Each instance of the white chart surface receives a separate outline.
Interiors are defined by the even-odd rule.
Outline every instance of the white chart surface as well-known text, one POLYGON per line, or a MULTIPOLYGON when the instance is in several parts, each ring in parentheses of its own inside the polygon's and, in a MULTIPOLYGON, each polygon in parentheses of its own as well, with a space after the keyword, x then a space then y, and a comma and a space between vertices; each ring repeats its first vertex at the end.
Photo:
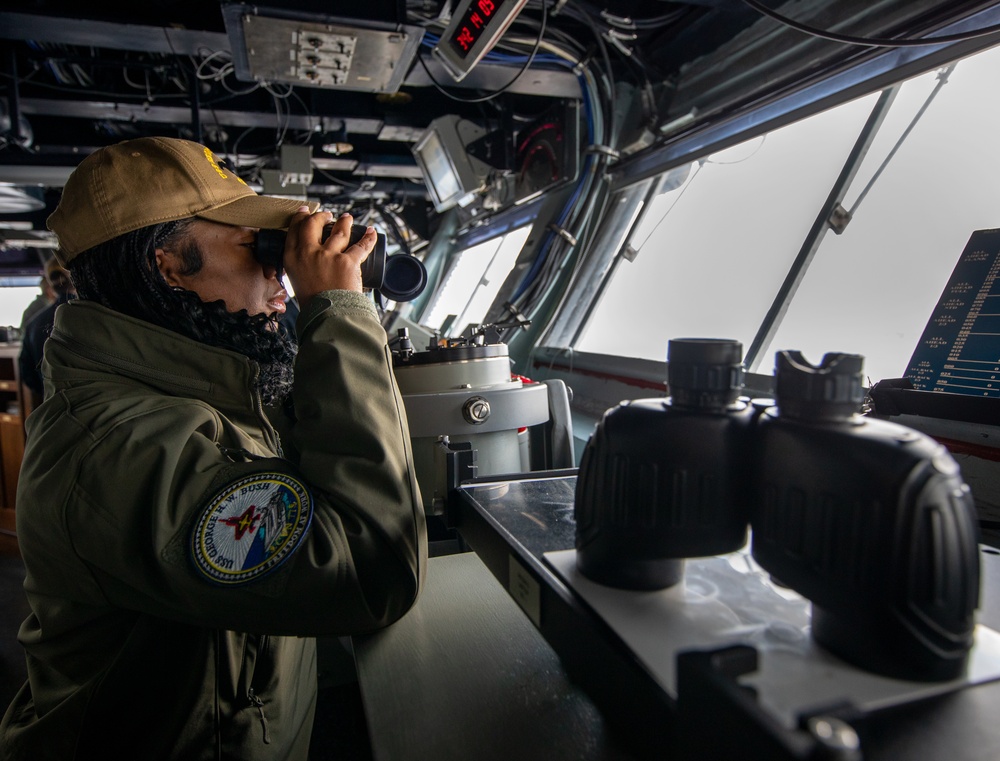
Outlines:
POLYGON ((681 650, 708 650, 736 644, 753 645, 758 651, 759 670, 739 680, 756 688, 759 703, 788 728, 795 728, 799 713, 845 700, 864 711, 900 704, 1000 678, 1000 633, 978 624, 966 676, 957 680, 937 683, 913 682, 886 678, 853 667, 814 644, 810 635, 810 602, 798 594, 774 585, 746 551, 718 557, 686 560, 683 583, 664 590, 640 592, 612 588, 592 582, 577 571, 575 550, 544 553, 546 560, 562 580, 616 632, 670 696, 676 697, 675 657, 681 650))

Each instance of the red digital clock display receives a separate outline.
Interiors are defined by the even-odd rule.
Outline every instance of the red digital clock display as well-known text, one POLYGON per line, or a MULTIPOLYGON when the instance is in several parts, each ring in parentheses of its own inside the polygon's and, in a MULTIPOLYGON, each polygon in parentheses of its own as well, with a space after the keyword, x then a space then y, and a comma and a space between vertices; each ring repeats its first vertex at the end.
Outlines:
POLYGON ((506 4, 505 0, 472 0, 469 6, 456 27, 450 39, 451 45, 461 57, 467 56, 482 37, 490 26, 490 22, 496 18, 501 7, 506 4))

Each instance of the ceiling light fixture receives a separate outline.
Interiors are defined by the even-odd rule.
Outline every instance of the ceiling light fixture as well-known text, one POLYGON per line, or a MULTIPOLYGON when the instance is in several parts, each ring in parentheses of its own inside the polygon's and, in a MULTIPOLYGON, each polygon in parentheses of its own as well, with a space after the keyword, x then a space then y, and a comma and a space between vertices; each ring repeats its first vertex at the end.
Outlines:
POLYGON ((345 141, 329 142, 322 145, 322 150, 327 153, 337 156, 349 153, 354 150, 353 144, 345 141))
POLYGON ((41 188, 27 188, 6 184, 0 184, 0 213, 21 213, 32 212, 46 208, 41 188))
POLYGON ((339 129, 335 130, 329 130, 326 134, 330 141, 322 145, 322 150, 327 153, 332 155, 337 156, 349 153, 354 150, 354 146, 349 140, 346 120, 342 120, 339 129))

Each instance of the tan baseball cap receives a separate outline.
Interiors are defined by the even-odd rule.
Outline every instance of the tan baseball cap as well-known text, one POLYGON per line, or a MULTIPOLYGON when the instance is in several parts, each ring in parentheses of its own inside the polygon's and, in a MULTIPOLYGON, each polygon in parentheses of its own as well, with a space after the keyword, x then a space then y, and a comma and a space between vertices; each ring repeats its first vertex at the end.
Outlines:
POLYGON ((301 206, 308 205, 313 212, 319 205, 292 199, 259 195, 231 170, 222 166, 209 148, 192 141, 171 138, 151 137, 131 140, 97 150, 82 161, 67 180, 58 207, 47 219, 47 227, 57 235, 59 244, 58 256, 65 265, 81 252, 126 233, 151 225, 191 217, 197 217, 226 224, 269 229, 284 229, 301 206))

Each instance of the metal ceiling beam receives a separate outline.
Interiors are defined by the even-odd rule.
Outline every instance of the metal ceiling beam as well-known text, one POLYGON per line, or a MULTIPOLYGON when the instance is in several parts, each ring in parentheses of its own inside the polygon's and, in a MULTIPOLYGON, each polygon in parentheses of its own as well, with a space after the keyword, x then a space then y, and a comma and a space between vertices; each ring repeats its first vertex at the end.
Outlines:
POLYGON ((403 84, 417 87, 436 86, 447 88, 475 89, 491 92, 503 90, 511 93, 560 98, 582 99, 582 94, 579 82, 575 74, 567 70, 531 68, 518 77, 521 67, 479 63, 461 82, 456 82, 438 61, 429 54, 421 54, 422 66, 419 61, 413 65, 403 84))
MULTIPOLYGON (((862 62, 827 72, 809 71, 810 78, 784 90, 725 114, 714 114, 712 108, 690 113, 690 121, 678 129, 676 137, 669 135, 662 145, 623 160, 611 172, 613 189, 660 174, 666 170, 776 129, 853 99, 884 89, 904 80, 970 55, 996 44, 1000 34, 993 34, 988 37, 976 36, 960 42, 914 47, 880 49, 862 62)), ((976 30, 1000 25, 1000 3, 944 27, 936 34, 973 34, 976 30)))
POLYGON ((74 167, 70 166, 45 166, 23 165, 0 165, 0 182, 9 183, 16 185, 31 186, 63 187, 74 167))
POLYGON ((203 31, 46 16, 12 12, 0 12, 0 39, 25 40, 112 49, 201 56, 208 52, 231 50, 227 34, 203 31))
MULTIPOLYGON (((670 107, 677 114, 684 114, 696 109, 703 114, 724 109, 752 95, 801 81, 802 75, 795 73, 806 60, 813 71, 828 70, 849 58, 858 62, 880 46, 849 46, 790 29, 770 19, 762 18, 713 51, 687 66, 676 84, 670 107)), ((783 7, 789 8, 796 21, 832 32, 860 37, 934 37, 937 33, 936 28, 997 5, 990 0, 951 0, 952 8, 942 11, 940 0, 846 0, 801 0, 783 7), (947 19, 939 18, 943 11, 947 19)), ((918 55, 934 46, 908 49, 918 55)))
POLYGON ((368 162, 360 162, 353 172, 354 176, 392 178, 422 180, 423 176, 419 167, 415 164, 412 165, 372 161, 368 162))
MULTIPOLYGON (((378 182, 370 187, 344 191, 345 195, 366 198, 370 195, 391 196, 404 196, 418 198, 426 198, 426 192, 422 184, 416 184, 410 181, 419 178, 419 174, 414 172, 415 166, 380 164, 372 162, 363 163, 353 162, 361 170, 352 172, 357 176, 379 178, 378 182), (387 182, 393 179, 401 181, 394 183, 387 182)), ((0 182, 23 186, 62 187, 76 166, 0 165, 0 182)), ((309 188, 310 192, 331 192, 329 183, 319 176, 309 188)), ((319 158, 314 160, 318 166, 324 159, 319 158)), ((260 186, 250 185, 260 192, 260 186)))
MULTIPOLYGON (((116 121, 180 124, 191 123, 191 109, 187 107, 159 106, 123 103, 110 101, 73 101, 37 98, 21 98, 21 109, 24 114, 116 121)), ((340 131, 344 124, 349 134, 364 135, 378 135, 383 128, 383 121, 379 119, 331 116, 283 115, 280 120, 275 113, 228 110, 202 107, 201 112, 202 124, 237 127, 285 128, 323 133, 340 131)))
MULTIPOLYGON (((228 34, 174 28, 55 17, 13 12, 0 12, 0 39, 55 43, 118 50, 139 51, 202 57, 209 53, 221 51, 233 52, 228 34)), ((513 93, 579 99, 581 95, 579 84, 574 74, 568 71, 531 69, 510 85, 520 68, 480 63, 462 82, 456 83, 437 61, 428 54, 421 56, 431 75, 419 64, 413 66, 403 83, 415 87, 433 86, 435 81, 447 88, 478 89, 494 92, 504 88, 513 93)))

